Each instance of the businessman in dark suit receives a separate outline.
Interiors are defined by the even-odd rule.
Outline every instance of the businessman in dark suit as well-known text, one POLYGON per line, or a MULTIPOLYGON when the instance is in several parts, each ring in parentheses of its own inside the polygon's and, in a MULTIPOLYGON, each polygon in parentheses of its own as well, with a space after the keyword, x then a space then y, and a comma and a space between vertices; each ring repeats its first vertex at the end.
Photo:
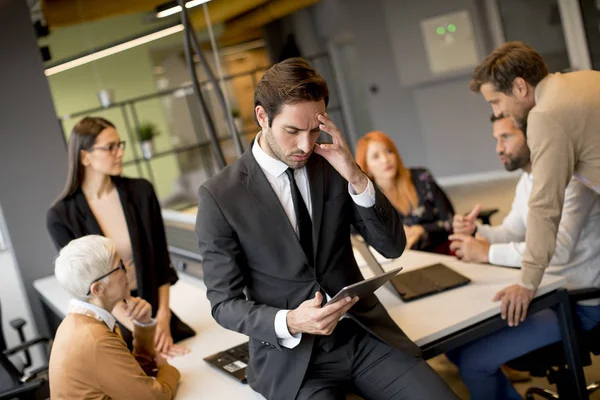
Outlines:
POLYGON ((196 228, 203 264, 205 282, 214 317, 223 327, 248 335, 250 339, 250 360, 247 373, 250 386, 269 399, 279 400, 308 399, 345 399, 346 392, 354 392, 367 399, 456 399, 443 380, 422 360, 419 350, 392 320, 375 295, 346 299, 324 306, 325 300, 345 286, 363 279, 355 261, 350 241, 350 229, 353 225, 371 245, 388 258, 400 257, 406 245, 402 222, 390 203, 359 169, 341 134, 326 114, 328 92, 326 82, 302 59, 292 58, 275 65, 264 74, 255 91, 255 115, 261 130, 250 149, 237 161, 206 182, 200 189, 196 228), (333 138, 330 144, 316 144, 321 130, 333 138))

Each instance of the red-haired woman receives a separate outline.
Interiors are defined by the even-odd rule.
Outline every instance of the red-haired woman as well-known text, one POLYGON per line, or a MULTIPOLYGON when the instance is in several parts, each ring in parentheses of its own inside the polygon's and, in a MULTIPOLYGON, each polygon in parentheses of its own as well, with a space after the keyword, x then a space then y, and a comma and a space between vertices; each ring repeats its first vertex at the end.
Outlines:
POLYGON ((399 153, 391 139, 384 132, 374 131, 368 133, 359 140, 356 151, 356 159, 358 164, 369 177, 382 191, 403 217, 407 239, 407 247, 417 250, 444 253, 448 253, 448 237, 451 232, 454 209, 444 191, 438 186, 430 172, 423 168, 405 168, 399 153))

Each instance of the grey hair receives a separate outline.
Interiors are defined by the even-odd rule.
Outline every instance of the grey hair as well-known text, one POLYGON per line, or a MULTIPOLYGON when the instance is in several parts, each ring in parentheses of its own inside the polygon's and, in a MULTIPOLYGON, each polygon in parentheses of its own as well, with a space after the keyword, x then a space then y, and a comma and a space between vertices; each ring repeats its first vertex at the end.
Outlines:
MULTIPOLYGON (((93 281, 113 269, 113 264, 116 251, 115 244, 111 239, 98 235, 89 235, 71 241, 61 250, 55 262, 55 268, 54 273, 61 286, 74 298, 85 301, 90 297, 87 294, 93 281)), ((107 283, 110 277, 106 277, 100 282, 107 283)))

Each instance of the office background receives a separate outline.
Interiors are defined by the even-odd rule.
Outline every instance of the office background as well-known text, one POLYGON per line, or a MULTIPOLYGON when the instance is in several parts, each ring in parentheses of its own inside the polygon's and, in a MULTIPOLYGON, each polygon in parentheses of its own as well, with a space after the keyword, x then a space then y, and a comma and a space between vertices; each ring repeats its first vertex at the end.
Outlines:
MULTIPOLYGON (((241 129, 249 139, 254 129, 248 93, 261 68, 265 69, 284 46, 288 35, 292 33, 303 55, 316 56, 314 64, 336 88, 337 120, 344 124, 350 141, 354 141, 368 130, 383 130, 393 138, 408 165, 428 167, 451 194, 461 211, 468 207, 462 186, 492 179, 515 179, 503 171, 495 155, 488 119, 490 110, 483 100, 468 90, 469 71, 440 76, 430 74, 419 24, 423 19, 461 10, 467 10, 472 20, 479 60, 502 41, 517 39, 524 40, 540 51, 555 71, 599 66, 596 52, 585 53, 595 37, 574 10, 589 6, 587 1, 448 0, 412 1, 370 0, 367 7, 364 0, 322 0, 269 23, 259 29, 263 46, 249 50, 243 62, 222 60, 228 74, 247 74, 229 85, 226 93, 241 114, 241 129)), ((0 41, 0 54, 11 55, 0 66, 0 86, 3 90, 0 112, 0 198, 8 247, 2 254, 0 289, 3 303, 19 304, 20 314, 27 317, 32 332, 36 329, 44 333, 40 307, 31 285, 34 280, 52 273, 52 260, 56 253, 45 228, 45 211, 63 187, 66 171, 65 136, 76 121, 70 114, 99 106, 97 92, 105 88, 113 88, 118 101, 177 87, 190 80, 182 56, 182 36, 178 34, 45 78, 44 70, 50 63, 145 31, 149 26, 139 14, 129 14, 53 29, 50 35, 37 39, 32 28, 32 2, 0 0, 0 34, 9 40, 0 41), (42 63, 38 46, 49 46, 53 61, 42 63)), ((154 122, 161 133, 155 140, 155 152, 169 152, 186 141, 185 132, 200 124, 191 111, 198 105, 184 97, 168 96, 142 101, 136 105, 140 120, 154 122)), ((151 177, 161 200, 169 198, 177 189, 176 182, 191 162, 180 153, 175 152, 149 161, 154 176, 132 164, 124 172, 129 175, 151 177)), ((228 159, 237 156, 221 122, 219 132, 228 159)), ((116 121, 122 135, 125 122, 119 108, 100 114, 116 121)), ((227 30, 227 23, 219 22, 212 27, 217 38, 227 30)), ((134 159, 132 147, 139 143, 129 142, 127 158, 134 159)), ((206 41, 208 34, 203 30, 197 34, 200 41, 206 41)), ((189 158, 199 157, 202 152, 189 151, 189 158)), ((215 114, 222 123, 225 116, 215 114)))

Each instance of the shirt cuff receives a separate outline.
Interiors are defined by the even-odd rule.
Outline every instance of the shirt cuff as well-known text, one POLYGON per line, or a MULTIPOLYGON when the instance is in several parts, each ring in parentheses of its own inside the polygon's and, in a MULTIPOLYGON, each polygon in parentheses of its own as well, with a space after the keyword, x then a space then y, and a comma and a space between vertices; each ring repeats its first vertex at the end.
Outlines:
POLYGON ((276 313, 274 323, 275 331, 278 341, 279 345, 287 348, 291 349, 297 346, 301 342, 302 333, 298 333, 293 336, 289 331, 287 325, 287 315, 290 310, 281 310, 276 313))
POLYGON ((520 268, 521 264, 521 258, 518 252, 514 247, 514 243, 500 243, 491 245, 488 254, 488 262, 491 264, 510 267, 520 268))
POLYGON ((136 321, 138 320, 133 320, 133 323, 138 326, 143 327, 151 327, 156 325, 156 319, 152 318, 150 323, 146 323, 146 324, 136 321))
POLYGON ((366 189, 362 193, 358 194, 355 191, 352 185, 348 182, 348 187, 349 193, 351 197, 355 204, 364 208, 369 208, 374 206, 376 202, 375 195, 375 191, 374 186, 370 179, 369 180, 367 176, 368 183, 366 189))

